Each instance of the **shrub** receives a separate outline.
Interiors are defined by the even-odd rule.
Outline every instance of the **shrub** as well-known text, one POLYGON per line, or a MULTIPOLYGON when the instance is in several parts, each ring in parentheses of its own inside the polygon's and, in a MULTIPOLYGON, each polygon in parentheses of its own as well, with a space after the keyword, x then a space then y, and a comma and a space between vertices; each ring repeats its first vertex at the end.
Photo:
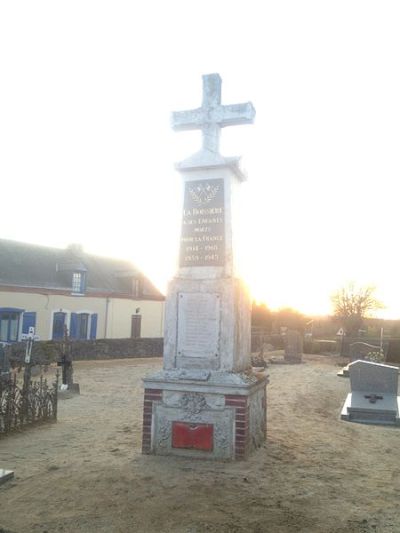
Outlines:
POLYGON ((384 361, 384 353, 379 350, 377 351, 372 351, 367 353, 365 357, 365 360, 378 363, 383 363, 384 361))

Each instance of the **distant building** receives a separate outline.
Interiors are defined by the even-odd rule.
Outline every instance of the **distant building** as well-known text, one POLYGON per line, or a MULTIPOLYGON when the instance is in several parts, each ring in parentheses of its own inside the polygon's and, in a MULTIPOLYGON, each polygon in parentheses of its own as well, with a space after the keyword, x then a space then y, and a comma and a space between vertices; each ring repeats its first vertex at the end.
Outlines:
POLYGON ((59 249, 0 239, 0 342, 15 342, 21 339, 21 335, 28 332, 30 326, 34 326, 41 340, 61 339, 66 325, 71 339, 121 338, 136 337, 163 337, 163 325, 164 296, 152 285, 150 281, 129 262, 86 254, 79 245, 72 245, 65 249, 59 249))

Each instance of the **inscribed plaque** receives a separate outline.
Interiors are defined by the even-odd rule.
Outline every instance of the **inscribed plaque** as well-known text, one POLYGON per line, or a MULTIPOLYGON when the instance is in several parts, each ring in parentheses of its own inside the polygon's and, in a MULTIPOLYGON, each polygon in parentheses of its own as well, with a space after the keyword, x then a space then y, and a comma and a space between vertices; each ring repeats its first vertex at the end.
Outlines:
POLYGON ((225 219, 224 196, 224 179, 212 179, 210 180, 203 180, 189 181, 185 183, 184 203, 180 249, 180 267, 201 266, 223 266, 225 258, 225 219))
POLYGON ((179 293, 178 316, 178 356, 189 357, 213 357, 219 355, 220 300, 219 295, 208 293, 179 293))
POLYGON ((214 424, 193 424, 174 421, 172 424, 172 448, 180 448, 195 449, 205 451, 213 451, 213 436, 214 424))

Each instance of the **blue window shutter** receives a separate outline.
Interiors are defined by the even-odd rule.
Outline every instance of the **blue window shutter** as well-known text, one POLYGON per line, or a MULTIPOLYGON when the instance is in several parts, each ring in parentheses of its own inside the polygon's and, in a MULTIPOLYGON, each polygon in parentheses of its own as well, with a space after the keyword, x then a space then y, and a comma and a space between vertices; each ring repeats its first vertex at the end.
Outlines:
POLYGON ((92 314, 91 317, 90 335, 90 339, 96 339, 97 329, 97 321, 98 315, 96 314, 92 314))
POLYGON ((70 330, 69 335, 72 339, 76 339, 78 335, 77 327, 78 325, 78 317, 77 313, 71 313, 70 324, 70 330))
POLYGON ((24 334, 28 334, 29 332, 29 328, 32 327, 36 327, 36 312, 24 312, 23 314, 22 333, 24 334))

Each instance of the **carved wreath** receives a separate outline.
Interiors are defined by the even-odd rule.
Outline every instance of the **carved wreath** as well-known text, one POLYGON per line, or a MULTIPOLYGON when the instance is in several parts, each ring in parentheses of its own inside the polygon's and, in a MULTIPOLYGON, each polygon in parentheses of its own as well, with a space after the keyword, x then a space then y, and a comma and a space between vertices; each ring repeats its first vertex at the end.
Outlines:
POLYGON ((203 205, 208 203, 214 199, 219 189, 219 185, 211 185, 208 183, 204 184, 200 184, 194 187, 189 188, 190 195, 193 201, 199 205, 203 205))
POLYGON ((203 395, 195 393, 184 393, 180 401, 180 405, 184 410, 188 418, 193 418, 200 414, 202 410, 206 409, 208 406, 205 398, 203 395))

